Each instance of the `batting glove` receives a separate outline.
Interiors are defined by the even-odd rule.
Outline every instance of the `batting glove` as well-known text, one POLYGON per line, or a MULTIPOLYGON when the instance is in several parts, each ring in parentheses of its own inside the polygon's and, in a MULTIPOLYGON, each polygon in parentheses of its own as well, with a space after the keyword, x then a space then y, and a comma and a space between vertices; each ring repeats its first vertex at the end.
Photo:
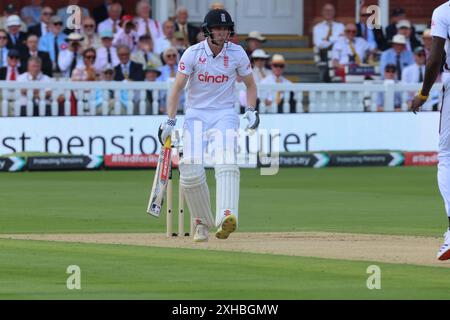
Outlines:
POLYGON ((173 131, 177 121, 175 120, 177 119, 172 119, 168 118, 168 120, 164 123, 161 124, 158 131, 158 137, 161 144, 164 145, 164 144, 168 137, 170 137, 173 131))
POLYGON ((258 111, 254 110, 254 108, 248 107, 246 113, 245 113, 243 118, 248 120, 248 126, 247 124, 246 130, 251 132, 256 130, 258 127, 260 123, 260 120, 258 111))

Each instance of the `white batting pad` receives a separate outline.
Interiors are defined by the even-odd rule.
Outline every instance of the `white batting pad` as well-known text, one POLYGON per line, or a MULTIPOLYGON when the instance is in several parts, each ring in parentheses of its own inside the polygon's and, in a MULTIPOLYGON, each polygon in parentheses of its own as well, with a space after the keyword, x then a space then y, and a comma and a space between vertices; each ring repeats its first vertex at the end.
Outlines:
POLYGON ((193 219, 197 221, 198 220, 203 224, 208 226, 209 228, 213 226, 214 220, 211 211, 210 195, 206 179, 205 170, 202 165, 192 164, 184 164, 182 161, 179 165, 180 173, 180 185, 184 190, 186 201, 193 219))
POLYGON ((446 211, 448 217, 450 217, 450 158, 448 157, 440 157, 439 159, 438 172, 438 183, 439 189, 444 200, 445 207, 446 211))
POLYGON ((216 187, 216 226, 219 227, 224 217, 230 213, 235 214, 237 219, 238 217, 239 189, 240 177, 239 167, 236 165, 218 165, 215 167, 216 187))

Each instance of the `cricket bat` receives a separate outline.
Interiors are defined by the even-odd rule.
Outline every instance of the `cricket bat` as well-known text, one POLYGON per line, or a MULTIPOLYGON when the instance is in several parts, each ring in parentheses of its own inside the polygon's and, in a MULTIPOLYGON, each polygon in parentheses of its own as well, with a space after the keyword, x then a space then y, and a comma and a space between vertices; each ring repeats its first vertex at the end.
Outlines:
POLYGON ((171 137, 169 136, 161 150, 159 157, 154 179, 150 196, 147 209, 147 213, 154 217, 159 218, 161 211, 165 194, 169 180, 171 167, 171 154, 172 150, 171 145, 171 137))

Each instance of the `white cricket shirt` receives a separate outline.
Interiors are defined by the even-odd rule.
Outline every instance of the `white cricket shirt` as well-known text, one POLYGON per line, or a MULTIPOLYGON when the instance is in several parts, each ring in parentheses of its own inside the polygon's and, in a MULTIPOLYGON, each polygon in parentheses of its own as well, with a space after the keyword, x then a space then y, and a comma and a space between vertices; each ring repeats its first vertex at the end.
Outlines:
POLYGON ((188 48, 183 55, 178 66, 178 71, 190 77, 186 87, 186 101, 185 108, 200 109, 218 109, 233 108, 236 100, 235 87, 235 82, 238 75, 244 77, 252 74, 252 69, 250 61, 247 55, 242 47, 230 42, 226 43, 220 54, 215 57, 209 46, 207 40, 188 48))
POLYGON ((450 1, 447 2, 436 8, 433 13, 431 27, 431 35, 442 38, 447 39, 446 43, 445 48, 447 55, 445 66, 444 68, 445 72, 450 72, 450 1))

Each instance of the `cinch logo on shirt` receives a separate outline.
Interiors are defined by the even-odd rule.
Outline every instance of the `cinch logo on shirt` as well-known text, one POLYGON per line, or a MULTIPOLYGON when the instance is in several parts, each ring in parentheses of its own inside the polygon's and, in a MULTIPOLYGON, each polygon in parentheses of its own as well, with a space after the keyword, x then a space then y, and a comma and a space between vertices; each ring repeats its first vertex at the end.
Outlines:
POLYGON ((198 80, 202 82, 211 83, 222 83, 227 82, 229 81, 229 77, 225 75, 219 75, 217 76, 211 75, 207 72, 205 73, 200 73, 198 76, 198 80))

